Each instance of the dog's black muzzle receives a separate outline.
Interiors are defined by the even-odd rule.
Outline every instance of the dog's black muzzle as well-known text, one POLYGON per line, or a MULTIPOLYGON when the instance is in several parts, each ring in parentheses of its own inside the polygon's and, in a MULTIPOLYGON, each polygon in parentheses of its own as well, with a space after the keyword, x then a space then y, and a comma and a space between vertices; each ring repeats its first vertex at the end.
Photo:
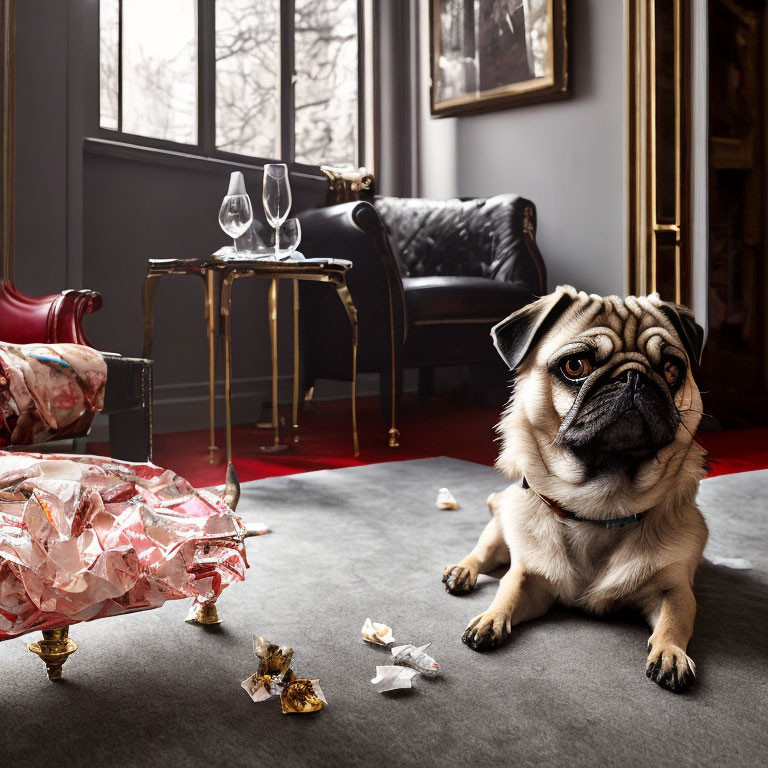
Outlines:
POLYGON ((656 455, 659 450, 673 441, 680 421, 680 417, 667 387, 661 385, 645 374, 633 369, 626 371, 615 378, 604 378, 593 384, 586 396, 575 404, 576 411, 567 415, 560 430, 559 438, 586 466, 592 473, 612 469, 635 471, 640 464, 656 455))

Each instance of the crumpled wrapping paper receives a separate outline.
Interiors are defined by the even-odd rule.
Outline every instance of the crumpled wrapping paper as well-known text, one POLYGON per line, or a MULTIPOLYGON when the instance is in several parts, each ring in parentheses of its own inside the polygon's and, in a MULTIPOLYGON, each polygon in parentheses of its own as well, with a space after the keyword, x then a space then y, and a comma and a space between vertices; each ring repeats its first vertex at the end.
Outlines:
POLYGON ((33 344, 18 346, 0 342, 0 446, 15 445, 28 445, 85 433, 90 426, 94 413, 102 410, 107 372, 106 363, 100 353, 88 347, 75 344, 33 344))
POLYGON ((194 489, 188 482, 171 471, 149 464, 133 464, 100 457, 0 452, 0 641, 29 632, 140 610, 156 608, 169 599, 194 598, 201 602, 213 602, 228 584, 243 580, 248 566, 244 549, 245 526, 220 498, 207 491, 194 489))

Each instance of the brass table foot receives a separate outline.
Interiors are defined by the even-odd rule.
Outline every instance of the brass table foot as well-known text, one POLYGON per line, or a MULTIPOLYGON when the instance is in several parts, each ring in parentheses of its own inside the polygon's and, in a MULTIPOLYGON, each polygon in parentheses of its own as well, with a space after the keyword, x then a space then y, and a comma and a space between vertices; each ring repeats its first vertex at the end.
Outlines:
POLYGON ((389 431, 389 437, 388 446, 391 448, 395 448, 400 446, 399 440, 400 436, 399 430, 393 427, 389 431))
POLYGON ((267 454, 277 454, 286 452, 290 446, 284 443, 280 443, 278 444, 264 445, 259 447, 261 452, 267 454))
POLYGON ((43 630, 43 640, 28 644, 28 649, 40 657, 45 662, 49 680, 55 681, 62 679, 62 667, 69 656, 77 650, 77 644, 72 640, 68 638, 69 627, 63 627, 49 630, 43 630))
POLYGON ((209 464, 213 465, 216 463, 216 459, 215 454, 219 450, 218 446, 214 445, 210 445, 208 449, 209 451, 209 464))
POLYGON ((199 603, 196 599, 192 605, 188 614, 185 620, 188 623, 206 625, 214 625, 222 623, 218 615, 216 603, 199 603))

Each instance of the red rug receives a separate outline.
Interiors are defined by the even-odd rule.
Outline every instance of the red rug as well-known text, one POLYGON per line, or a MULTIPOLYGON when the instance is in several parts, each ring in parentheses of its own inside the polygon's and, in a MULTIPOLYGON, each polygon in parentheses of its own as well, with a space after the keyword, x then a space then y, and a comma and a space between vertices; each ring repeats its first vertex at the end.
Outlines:
MULTIPOLYGON (((235 427, 233 431, 234 464, 241 482, 269 477, 319 470, 443 455, 484 464, 493 464, 498 450, 493 429, 498 419, 498 408, 460 405, 441 398, 420 405, 413 397, 405 397, 398 417, 401 436, 399 449, 387 446, 387 427, 381 420, 377 398, 361 398, 358 404, 358 415, 361 454, 357 459, 352 454, 350 405, 345 401, 320 402, 301 416, 300 444, 281 454, 263 454, 258 446, 271 442, 271 431, 247 425, 235 427)), ((170 467, 199 487, 222 483, 224 479, 224 452, 219 449, 216 464, 208 464, 208 430, 155 435, 154 462, 170 467)), ((747 430, 699 433, 698 439, 709 453, 712 466, 710 476, 768 468, 768 428, 756 428, 747 430)), ((91 443, 89 449, 95 453, 103 453, 109 449, 105 444, 91 443)), ((224 429, 217 431, 217 446, 224 447, 224 429)), ((289 411, 285 408, 284 415, 289 418, 289 411)))

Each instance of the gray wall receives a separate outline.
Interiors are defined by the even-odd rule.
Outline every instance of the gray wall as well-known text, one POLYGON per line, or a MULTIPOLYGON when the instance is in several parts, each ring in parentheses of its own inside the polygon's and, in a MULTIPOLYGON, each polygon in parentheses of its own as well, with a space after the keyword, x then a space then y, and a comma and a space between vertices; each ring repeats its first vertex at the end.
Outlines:
MULTIPOLYGON (((624 3, 619 0, 579 0, 570 3, 572 93, 569 100, 511 109, 483 115, 436 120, 429 117, 427 89, 422 100, 421 194, 429 197, 484 196, 512 191, 530 198, 538 205, 538 241, 547 266, 550 288, 564 282, 594 293, 623 293, 625 289, 624 228, 624 166, 625 64, 624 3)), ((426 22, 422 13, 422 82, 427 84, 426 22)))

